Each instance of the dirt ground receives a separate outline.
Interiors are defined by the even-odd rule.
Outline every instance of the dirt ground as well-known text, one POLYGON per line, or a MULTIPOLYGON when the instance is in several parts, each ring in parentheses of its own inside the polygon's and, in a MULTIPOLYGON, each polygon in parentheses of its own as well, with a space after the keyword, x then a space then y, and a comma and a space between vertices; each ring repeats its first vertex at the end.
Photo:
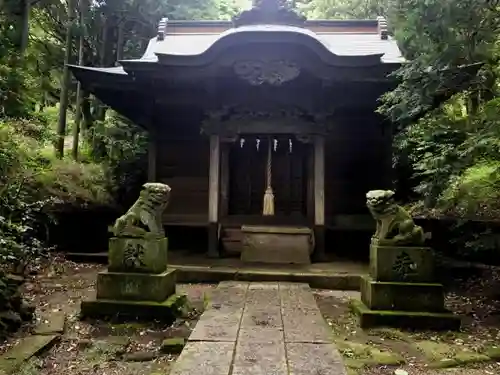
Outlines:
POLYGON ((58 257, 38 268, 38 274, 32 276, 25 286, 26 299, 37 307, 36 312, 37 321, 24 328, 0 347, 0 353, 15 345, 19 338, 27 335, 36 324, 55 313, 64 312, 67 318, 66 329, 61 341, 40 357, 27 364, 19 375, 153 375, 166 374, 177 355, 173 354, 159 354, 158 350, 165 338, 188 337, 203 308, 204 295, 209 293, 216 286, 209 284, 177 284, 177 293, 187 295, 193 309, 188 317, 178 320, 170 327, 157 324, 149 324, 137 323, 119 324, 102 321, 87 322, 79 320, 79 305, 82 300, 91 298, 96 293, 94 288, 97 272, 106 268, 101 265, 77 264, 58 257))
POLYGON ((455 375, 496 375, 500 373, 500 269, 488 268, 472 278, 454 280, 453 288, 449 288, 446 298, 446 307, 463 317, 463 326, 461 332, 412 332, 393 329, 381 329, 363 330, 359 328, 357 318, 350 312, 349 303, 350 298, 359 298, 359 292, 345 292, 321 290, 315 290, 318 305, 328 323, 334 331, 339 349, 344 358, 350 374, 367 375, 436 375, 440 374, 455 375), (488 358, 485 354, 494 353, 488 358))

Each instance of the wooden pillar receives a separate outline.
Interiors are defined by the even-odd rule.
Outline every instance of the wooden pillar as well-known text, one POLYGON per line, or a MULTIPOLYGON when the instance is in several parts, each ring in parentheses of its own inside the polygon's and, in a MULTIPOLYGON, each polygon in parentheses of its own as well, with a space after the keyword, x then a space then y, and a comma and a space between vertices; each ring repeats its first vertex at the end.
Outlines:
POLYGON ((208 256, 215 258, 220 256, 219 249, 218 227, 219 215, 219 200, 220 178, 220 137, 217 135, 211 135, 210 138, 209 173, 209 198, 208 217, 209 221, 208 228, 208 256))
POLYGON ((150 130, 149 134, 148 151, 148 182, 156 182, 157 178, 157 144, 158 140, 154 131, 150 130))
POLYGON ((315 208, 314 189, 314 148, 309 142, 307 150, 307 161, 306 159, 307 166, 307 195, 306 199, 307 199, 306 203, 307 217, 309 223, 314 223, 315 208))
POLYGON ((324 141, 324 136, 320 135, 316 135, 314 138, 314 226, 315 242, 314 259, 317 261, 324 261, 326 257, 325 256, 325 196, 324 192, 325 188, 324 185, 325 164, 324 141))
POLYGON ((221 144, 221 162, 220 179, 221 183, 220 190, 220 199, 219 218, 224 217, 228 215, 229 193, 229 154, 230 144, 226 142, 221 144))

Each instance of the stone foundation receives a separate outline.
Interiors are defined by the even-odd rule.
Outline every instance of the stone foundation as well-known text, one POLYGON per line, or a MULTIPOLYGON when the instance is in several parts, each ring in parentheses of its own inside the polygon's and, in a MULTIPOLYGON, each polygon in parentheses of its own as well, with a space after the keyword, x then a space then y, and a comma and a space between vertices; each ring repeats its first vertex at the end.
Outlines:
POLYGON ((369 308, 375 310, 392 310, 415 311, 444 312, 444 294, 442 284, 420 283, 384 282, 374 281, 370 276, 362 276, 360 288, 362 297, 362 302, 369 308))
POLYGON ((461 321, 460 317, 451 313, 416 312, 387 310, 371 310, 362 302, 354 299, 351 303, 351 309, 360 317, 360 324, 363 329, 377 327, 393 327, 411 329, 431 330, 440 331, 452 331, 459 330, 461 325, 461 321))
POLYGON ((361 278, 361 301, 354 301, 352 305, 353 310, 359 315, 362 328, 385 326, 416 329, 447 330, 456 330, 460 328, 461 318, 447 311, 444 306, 444 294, 442 285, 434 282, 434 270, 432 249, 426 247, 380 246, 372 244, 370 250, 370 274, 361 278))
POLYGON ((142 301, 129 301, 107 300, 102 299, 89 301, 83 301, 81 305, 81 318, 92 318, 96 319, 103 318, 107 319, 111 318, 121 320, 158 320, 164 323, 169 324, 173 323, 181 314, 183 309, 187 302, 186 296, 174 294, 164 301, 160 302, 142 301))
POLYGON ((175 274, 175 270, 168 270, 161 274, 122 273, 112 272, 107 271, 99 273, 97 279, 97 299, 121 300, 136 301, 150 301, 161 302, 165 300, 170 296, 175 293, 176 279, 175 274))
POLYGON ((252 262, 282 264, 311 264, 310 258, 313 248, 313 233, 311 229, 304 227, 285 227, 263 226, 242 226, 243 246, 241 260, 245 262, 252 262))

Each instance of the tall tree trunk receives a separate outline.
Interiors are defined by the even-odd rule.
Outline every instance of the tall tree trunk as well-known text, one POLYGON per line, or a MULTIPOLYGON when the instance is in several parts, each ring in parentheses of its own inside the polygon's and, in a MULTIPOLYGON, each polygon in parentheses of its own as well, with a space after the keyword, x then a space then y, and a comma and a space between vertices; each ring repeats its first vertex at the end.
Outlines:
MULTIPOLYGON (((109 17, 103 14, 102 29, 102 35, 101 48, 99 52, 100 58, 100 66, 105 68, 107 61, 106 57, 108 53, 107 46, 108 48, 109 34, 110 33, 109 26, 109 17)), ((96 114, 95 118, 99 121, 104 121, 105 117, 105 107, 103 103, 96 98, 95 97, 96 107, 96 114)))
POLYGON ((22 0, 21 23, 22 27, 21 32, 20 51, 23 55, 27 48, 29 39, 29 20, 31 5, 31 0, 22 0))
MULTIPOLYGON (((82 90, 80 80, 77 84, 76 107, 75 121, 73 129, 73 141, 72 156, 75 161, 79 160, 78 159, 79 152, 79 142, 80 128, 82 116, 82 100, 83 102, 82 90)), ((84 34, 83 29, 84 29, 83 6, 83 0, 80 0, 79 15, 79 38, 78 61, 78 65, 83 65, 84 34)))
POLYGON ((124 39, 124 30, 125 22, 121 19, 118 28, 117 44, 116 49, 116 60, 115 65, 119 66, 118 65, 118 61, 119 61, 123 59, 124 39))
POLYGON ((67 112, 69 101, 69 91, 71 80, 68 65, 70 61, 72 53, 72 28, 74 20, 74 6, 75 0, 68 0, 68 21, 65 48, 65 53, 62 84, 60 98, 60 103, 58 124, 57 131, 57 138, 55 148, 56 157, 63 158, 64 154, 64 141, 66 132, 67 118, 67 112))

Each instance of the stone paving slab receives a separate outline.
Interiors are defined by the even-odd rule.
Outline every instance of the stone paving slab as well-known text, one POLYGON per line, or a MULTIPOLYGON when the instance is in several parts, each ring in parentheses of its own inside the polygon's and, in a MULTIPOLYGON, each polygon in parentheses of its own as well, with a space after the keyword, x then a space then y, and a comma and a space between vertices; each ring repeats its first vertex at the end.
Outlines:
POLYGON ((235 342, 188 342, 168 375, 228 375, 230 371, 233 355, 235 342))
POLYGON ((280 307, 280 293, 279 288, 277 283, 252 283, 249 287, 246 296, 246 306, 258 306, 259 308, 272 307, 270 306, 280 307))
POLYGON ((239 342, 265 343, 284 343, 284 332, 282 328, 255 327, 249 328, 245 327, 241 327, 239 332, 238 339, 239 342))
POLYGON ((34 334, 39 335, 46 335, 61 334, 64 332, 66 320, 66 316, 64 312, 58 312, 52 312, 48 317, 43 317, 41 322, 34 330, 34 334))
POLYGON ((47 349, 57 341, 60 337, 60 335, 32 335, 21 339, 19 343, 2 355, 0 357, 0 375, 6 374, 8 375, 17 373, 17 371, 25 361, 47 349))
POLYGON ((279 290, 281 306, 285 308, 294 308, 299 307, 304 309, 307 308, 317 309, 316 301, 311 289, 307 284, 302 284, 294 285, 284 284, 280 283, 279 290))
POLYGON ((284 342, 267 343, 247 342, 242 340, 237 343, 233 367, 232 375, 288 375, 284 342))
POLYGON ((246 295, 249 284, 248 282, 235 282, 230 281, 226 282, 221 282, 217 288, 212 292, 209 298, 209 304, 208 308, 212 307, 216 308, 229 307, 233 307, 238 309, 243 307, 245 303, 246 295))
POLYGON ((318 307, 309 285, 302 283, 257 283, 223 282, 214 291, 212 301, 198 322, 170 375, 310 375, 347 375, 339 353, 332 341, 332 332, 324 320, 318 307))
POLYGON ((331 330, 325 322, 323 317, 318 309, 299 309, 297 308, 293 310, 282 308, 282 315, 285 334, 285 341, 292 343, 332 343, 333 339, 331 330))
POLYGON ((283 326, 282 315, 280 306, 262 307, 250 307, 247 305, 244 310, 242 319, 241 323, 241 327, 259 327, 263 328, 267 327, 282 328, 283 326))
POLYGON ((232 342, 236 341, 237 335, 241 320, 243 309, 231 310, 233 309, 209 309, 201 316, 189 338, 190 341, 221 341, 232 342))
POLYGON ((287 359, 288 359, 289 374, 298 375, 309 375, 313 374, 330 375, 348 375, 343 363, 342 358, 335 345, 331 344, 292 343, 287 343, 286 346, 287 359))

